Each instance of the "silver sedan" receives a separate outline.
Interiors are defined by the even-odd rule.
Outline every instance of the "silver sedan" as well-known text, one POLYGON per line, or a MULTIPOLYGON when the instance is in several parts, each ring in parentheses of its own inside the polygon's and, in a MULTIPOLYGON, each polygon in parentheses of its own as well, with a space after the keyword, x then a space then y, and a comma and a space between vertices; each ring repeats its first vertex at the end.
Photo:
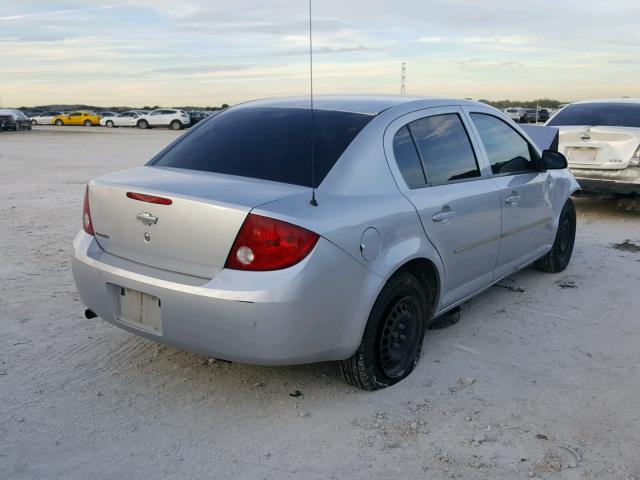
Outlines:
POLYGON ((542 150, 506 115, 484 104, 461 100, 386 96, 325 96, 316 98, 313 113, 306 97, 249 102, 229 109, 202 122, 168 146, 143 167, 104 176, 89 182, 84 199, 83 228, 74 240, 73 275, 89 317, 97 315, 119 327, 161 343, 231 361, 275 365, 339 360, 347 382, 368 390, 384 388, 406 377, 417 363, 428 324, 500 280, 532 263, 545 272, 565 270, 573 250, 577 215, 570 197, 579 187, 560 153, 542 150))

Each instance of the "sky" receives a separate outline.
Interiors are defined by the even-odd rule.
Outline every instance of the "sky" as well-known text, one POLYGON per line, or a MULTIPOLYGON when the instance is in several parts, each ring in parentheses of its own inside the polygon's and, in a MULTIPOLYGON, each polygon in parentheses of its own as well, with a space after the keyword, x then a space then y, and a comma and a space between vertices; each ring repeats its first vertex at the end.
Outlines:
MULTIPOLYGON (((156 0, 114 1, 0 0, 0 106, 14 106, 62 103, 102 105, 217 105, 273 96, 304 95, 309 93, 308 0, 156 0)), ((525 100, 545 97, 568 101, 583 99, 626 96, 640 97, 640 0, 509 0, 315 0, 313 5, 314 45, 314 86, 316 93, 400 93, 402 61, 407 63, 406 94, 475 98, 525 100)))

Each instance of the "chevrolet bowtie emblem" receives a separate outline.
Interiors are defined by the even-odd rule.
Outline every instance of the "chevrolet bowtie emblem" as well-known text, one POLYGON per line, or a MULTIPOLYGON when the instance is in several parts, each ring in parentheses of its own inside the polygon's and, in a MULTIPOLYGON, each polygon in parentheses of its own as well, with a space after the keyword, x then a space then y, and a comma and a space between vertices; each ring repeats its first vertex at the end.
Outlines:
POLYGON ((151 226, 157 224, 159 218, 154 216, 151 213, 145 212, 141 213, 139 213, 136 217, 137 220, 147 226, 151 226))

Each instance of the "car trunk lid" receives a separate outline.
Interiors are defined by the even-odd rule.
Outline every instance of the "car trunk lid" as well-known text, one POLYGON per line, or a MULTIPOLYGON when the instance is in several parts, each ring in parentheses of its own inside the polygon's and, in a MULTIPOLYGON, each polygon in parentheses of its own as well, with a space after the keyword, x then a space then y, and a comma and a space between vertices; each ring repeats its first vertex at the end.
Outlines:
POLYGON ((559 143, 561 152, 567 157, 570 167, 578 168, 607 169, 623 169, 628 167, 633 156, 640 144, 640 129, 628 127, 560 127, 559 143))
POLYGON ((228 253, 247 214, 254 207, 298 193, 306 188, 294 185, 206 172, 160 167, 143 167, 98 178, 89 185, 89 202, 96 239, 103 250, 117 256, 155 267, 205 278, 213 278, 224 266, 228 253), (162 202, 158 203, 146 196, 161 198, 162 202))

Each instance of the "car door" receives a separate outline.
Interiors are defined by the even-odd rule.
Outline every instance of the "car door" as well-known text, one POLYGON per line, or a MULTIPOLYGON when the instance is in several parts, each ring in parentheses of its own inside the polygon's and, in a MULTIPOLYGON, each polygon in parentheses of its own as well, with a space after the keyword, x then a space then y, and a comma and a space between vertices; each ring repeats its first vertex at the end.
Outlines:
POLYGON ((500 246, 496 268, 496 278, 500 278, 520 269, 547 252, 551 247, 555 234, 553 227, 553 210, 551 200, 551 191, 553 180, 542 168, 538 151, 530 141, 506 119, 502 118, 493 110, 480 107, 465 107, 465 111, 482 146, 482 154, 491 168, 493 178, 500 191, 502 204, 502 226, 500 246))
POLYGON ((111 118, 115 126, 130 126, 130 122, 131 118, 130 113, 126 112, 119 115, 111 118))
POLYGON ((444 265, 444 277, 442 283, 441 306, 446 307, 460 301, 493 282, 493 273, 499 246, 501 214, 500 194, 494 181, 490 178, 488 166, 482 164, 475 152, 478 146, 473 138, 469 136, 461 108, 454 106, 424 110, 403 116, 392 123, 385 134, 385 148, 388 158, 394 158, 390 165, 400 189, 415 206, 427 236, 438 252, 444 265))
POLYGON ((78 112, 73 112, 68 115, 67 119, 67 123, 70 125, 77 125, 81 124, 82 113, 78 112))
POLYGON ((163 110, 154 110, 156 111, 152 111, 148 116, 148 119, 149 125, 154 126, 158 126, 162 125, 163 110))

